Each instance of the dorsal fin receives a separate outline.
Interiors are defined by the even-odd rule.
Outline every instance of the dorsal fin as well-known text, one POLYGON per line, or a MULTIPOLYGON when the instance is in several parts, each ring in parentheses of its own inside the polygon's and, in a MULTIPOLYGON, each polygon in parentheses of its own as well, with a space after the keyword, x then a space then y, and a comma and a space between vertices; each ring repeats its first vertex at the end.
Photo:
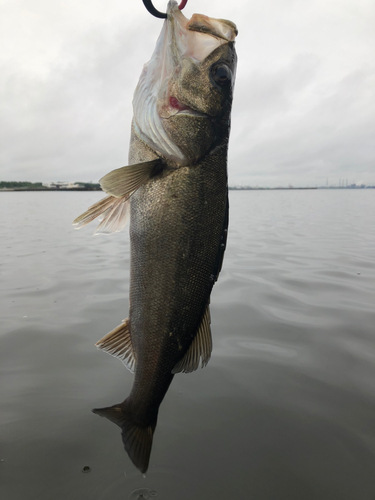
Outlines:
POLYGON ((133 351, 130 330, 129 319, 125 319, 122 323, 96 343, 97 348, 102 350, 120 359, 129 370, 134 373, 136 362, 133 351))
POLYGON ((198 369, 200 358, 201 360, 201 367, 204 368, 207 364, 211 356, 212 348, 212 339, 210 326, 211 320, 210 316, 209 305, 207 305, 206 309, 196 335, 192 343, 182 359, 178 362, 172 371, 173 375, 180 372, 189 373, 198 369))

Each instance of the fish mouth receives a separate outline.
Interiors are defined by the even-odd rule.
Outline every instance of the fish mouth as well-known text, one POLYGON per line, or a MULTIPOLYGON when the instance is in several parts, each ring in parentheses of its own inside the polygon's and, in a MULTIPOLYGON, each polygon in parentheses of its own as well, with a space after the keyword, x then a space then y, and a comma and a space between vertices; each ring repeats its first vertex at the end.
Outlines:
POLYGON ((185 27, 189 31, 205 35, 209 35, 217 40, 215 44, 219 45, 225 43, 234 41, 234 40, 238 33, 236 25, 232 22, 227 20, 210 18, 207 16, 200 14, 194 14, 190 20, 187 23, 185 27))
POLYGON ((238 31, 235 24, 227 20, 211 18, 202 14, 194 14, 189 21, 178 8, 176 1, 171 0, 168 5, 168 20, 172 22, 171 39, 171 49, 175 58, 180 58, 189 57, 198 62, 202 61, 212 52, 221 45, 229 42, 233 42, 238 33, 238 31))
POLYGON ((195 14, 188 20, 179 9, 176 1, 170 0, 167 9, 167 18, 164 23, 153 54, 150 61, 145 65, 135 92, 133 100, 134 118, 133 122, 135 132, 145 143, 159 154, 180 164, 186 164, 189 160, 163 126, 172 116, 181 115, 210 119, 214 116, 203 113, 191 107, 191 102, 188 107, 176 97, 173 82, 185 61, 190 61, 194 64, 199 64, 221 45, 233 42, 237 34, 236 26, 229 21, 210 18, 201 14, 195 14))

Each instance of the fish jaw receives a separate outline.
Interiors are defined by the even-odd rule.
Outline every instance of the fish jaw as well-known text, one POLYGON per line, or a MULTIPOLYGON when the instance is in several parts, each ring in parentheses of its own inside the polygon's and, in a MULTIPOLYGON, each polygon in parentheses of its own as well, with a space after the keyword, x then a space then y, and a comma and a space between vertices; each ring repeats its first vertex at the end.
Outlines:
POLYGON ((235 25, 229 21, 214 19, 195 13, 189 21, 179 10, 176 1, 170 1, 167 10, 168 17, 165 21, 154 52, 150 60, 144 67, 133 98, 134 120, 134 129, 138 136, 150 147, 162 156, 180 165, 195 164, 212 146, 214 138, 217 134, 211 119, 226 113, 222 103, 228 101, 228 87, 233 88, 236 62, 233 57, 228 66, 228 61, 222 61, 227 66, 231 84, 220 87, 212 80, 212 68, 228 50, 219 50, 223 47, 231 45, 230 51, 235 54, 233 41, 237 33, 235 25), (189 137, 182 137, 188 123, 187 116, 191 121, 189 137), (192 151, 187 142, 197 142, 197 138, 199 143, 196 151, 192 151), (207 92, 199 95, 204 87, 207 92))

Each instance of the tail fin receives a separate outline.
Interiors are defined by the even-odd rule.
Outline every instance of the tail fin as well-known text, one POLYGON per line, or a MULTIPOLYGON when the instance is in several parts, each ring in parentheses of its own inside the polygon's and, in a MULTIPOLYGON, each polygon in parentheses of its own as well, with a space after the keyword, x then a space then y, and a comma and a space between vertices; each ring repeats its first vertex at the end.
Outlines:
POLYGON ((140 426, 134 422, 127 400, 122 403, 109 407, 91 410, 96 414, 105 417, 117 425, 122 429, 122 439, 125 449, 133 463, 142 473, 146 472, 148 468, 152 445, 153 435, 156 425, 156 418, 149 426, 140 426))

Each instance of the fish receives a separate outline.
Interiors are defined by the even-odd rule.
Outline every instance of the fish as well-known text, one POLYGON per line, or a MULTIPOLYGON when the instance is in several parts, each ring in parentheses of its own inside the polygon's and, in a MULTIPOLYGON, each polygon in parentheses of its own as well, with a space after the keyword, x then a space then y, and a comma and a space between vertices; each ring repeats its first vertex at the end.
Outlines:
POLYGON ((237 60, 235 48, 236 26, 230 21, 195 14, 189 19, 180 11, 175 1, 171 0, 167 7, 167 15, 151 59, 144 67, 133 97, 133 115, 128 165, 111 171, 99 181, 107 196, 91 207, 74 221, 75 226, 82 227, 97 218, 101 220, 96 233, 119 232, 130 218, 130 270, 129 317, 96 343, 98 348, 120 359, 135 376, 130 394, 123 402, 104 408, 93 409, 94 413, 107 418, 121 428, 123 445, 134 465, 144 474, 148 469, 154 433, 156 427, 159 407, 175 375, 182 372, 188 373, 207 365, 212 351, 211 321, 209 307, 211 291, 220 273, 227 239, 229 206, 228 202, 227 157, 232 102, 237 60))

